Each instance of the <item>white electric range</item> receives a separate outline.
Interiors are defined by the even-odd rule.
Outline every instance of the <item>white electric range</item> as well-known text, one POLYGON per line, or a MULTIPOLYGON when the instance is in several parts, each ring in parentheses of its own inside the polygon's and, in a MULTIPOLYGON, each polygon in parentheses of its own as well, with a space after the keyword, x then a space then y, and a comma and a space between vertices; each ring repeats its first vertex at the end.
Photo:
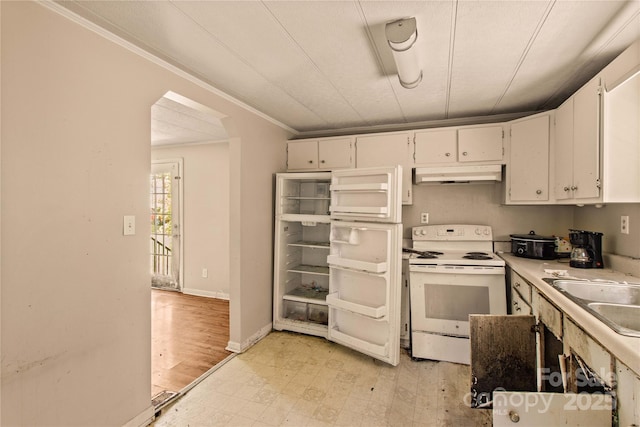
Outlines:
POLYGON ((493 237, 491 227, 484 225, 429 225, 412 228, 412 247, 409 262, 409 272, 411 339, 412 358, 439 360, 470 364, 469 323, 468 314, 507 314, 505 271, 505 262, 493 253, 493 237))

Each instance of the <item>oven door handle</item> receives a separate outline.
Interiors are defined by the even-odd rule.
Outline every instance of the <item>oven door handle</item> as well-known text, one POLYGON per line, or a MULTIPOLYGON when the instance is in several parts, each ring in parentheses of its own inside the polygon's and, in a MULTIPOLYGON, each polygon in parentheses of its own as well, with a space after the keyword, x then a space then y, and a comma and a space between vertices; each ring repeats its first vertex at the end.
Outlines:
POLYGON ((450 274, 473 275, 505 275, 505 267, 476 267, 468 266, 464 267, 448 266, 437 266, 415 265, 410 265, 409 270, 410 273, 429 273, 450 274))

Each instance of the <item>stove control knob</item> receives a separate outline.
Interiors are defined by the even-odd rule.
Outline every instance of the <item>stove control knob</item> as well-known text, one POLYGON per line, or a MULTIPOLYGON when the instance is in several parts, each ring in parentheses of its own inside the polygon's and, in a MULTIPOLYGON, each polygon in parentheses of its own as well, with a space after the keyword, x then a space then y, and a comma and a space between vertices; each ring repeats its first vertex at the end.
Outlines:
POLYGON ((481 229, 480 228, 476 228, 475 230, 475 234, 477 235, 481 235, 482 233, 481 229))
POLYGON ((420 234, 421 236, 425 236, 426 234, 426 232, 423 228, 421 231, 420 229, 420 234))
POLYGON ((488 228, 484 230, 484 235, 487 235, 487 237, 490 233, 489 229, 488 228))

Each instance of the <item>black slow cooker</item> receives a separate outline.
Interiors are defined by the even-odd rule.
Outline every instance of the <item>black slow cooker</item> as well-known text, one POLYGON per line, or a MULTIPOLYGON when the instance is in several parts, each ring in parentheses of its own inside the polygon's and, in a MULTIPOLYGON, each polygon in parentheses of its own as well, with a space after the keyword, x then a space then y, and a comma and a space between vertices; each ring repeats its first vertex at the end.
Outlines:
POLYGON ((514 234, 510 235, 511 239, 512 251, 514 255, 527 258, 542 259, 554 259, 557 257, 556 252, 556 241, 555 237, 542 236, 538 235, 533 231, 530 231, 529 234, 514 234))

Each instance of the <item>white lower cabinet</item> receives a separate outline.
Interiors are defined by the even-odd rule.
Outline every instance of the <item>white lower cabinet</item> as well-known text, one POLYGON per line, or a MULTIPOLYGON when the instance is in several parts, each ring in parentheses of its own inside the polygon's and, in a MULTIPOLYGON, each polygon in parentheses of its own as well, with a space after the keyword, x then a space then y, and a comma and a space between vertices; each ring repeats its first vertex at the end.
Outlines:
POLYGON ((619 361, 616 361, 617 398, 618 416, 618 426, 623 427, 640 426, 640 377, 619 361))

